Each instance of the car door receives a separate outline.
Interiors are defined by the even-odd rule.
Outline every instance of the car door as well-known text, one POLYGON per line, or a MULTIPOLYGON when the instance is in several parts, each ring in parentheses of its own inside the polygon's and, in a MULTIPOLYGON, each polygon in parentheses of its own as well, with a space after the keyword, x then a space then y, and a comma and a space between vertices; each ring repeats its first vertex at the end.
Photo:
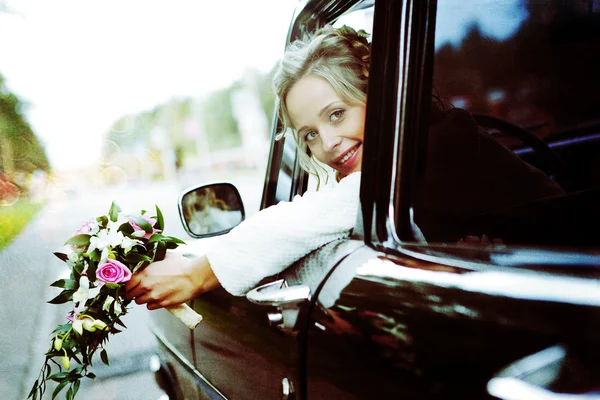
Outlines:
MULTIPOLYGON (((578 165, 595 165, 600 158, 596 142, 598 111, 594 90, 578 97, 578 105, 568 104, 575 98, 561 87, 585 93, 591 82, 545 67, 556 66, 567 45, 583 51, 597 45, 597 37, 585 38, 561 29, 577 21, 586 25, 598 20, 598 8, 563 2, 424 2, 416 1, 386 1, 385 13, 375 12, 373 56, 367 113, 368 140, 364 157, 378 162, 363 165, 361 197, 364 226, 356 239, 367 242, 337 265, 314 295, 314 305, 306 340, 307 399, 401 398, 406 399, 596 399, 599 393, 600 359, 600 250, 596 227, 600 219, 597 204, 597 172, 578 165), (492 112, 503 118, 521 117, 535 106, 550 114, 557 125, 563 107, 552 106, 552 102, 586 110, 568 122, 587 129, 568 129, 571 143, 586 142, 585 150, 573 145, 568 152, 580 175, 561 180, 542 169, 544 163, 529 145, 513 146, 511 154, 496 141, 491 142, 469 114, 460 110, 449 111, 444 121, 458 124, 432 130, 431 99, 422 95, 431 92, 434 69, 445 67, 434 75, 449 82, 433 81, 434 87, 458 90, 453 101, 469 110, 492 112), (538 68, 546 73, 545 84, 554 86, 557 99, 545 99, 546 86, 523 104, 519 96, 530 84, 517 69, 531 67, 531 59, 546 57, 538 68), (491 46, 506 57, 532 35, 550 40, 536 43, 539 53, 521 63, 505 57, 502 67, 495 58, 482 59, 484 49, 491 46), (500 34, 496 41, 480 38, 483 48, 473 45, 477 23, 510 26, 515 30, 500 34), (491 69, 504 68, 504 92, 507 104, 498 105, 498 88, 492 86, 477 96, 491 69), (434 47, 435 37, 462 30, 470 25, 475 27, 456 48, 434 47), (451 52, 468 54, 461 64, 449 58, 451 52), (459 90, 456 79, 474 79, 459 90), (520 163, 513 154, 527 155, 527 164, 520 163), (480 17, 461 19, 460 14, 480 17)), ((546 133, 548 139, 567 129, 556 127, 546 133)), ((592 58, 571 58, 570 63, 590 63, 592 58)), ((581 65, 582 70, 600 67, 597 56, 593 65, 581 65)), ((446 100, 440 89, 436 95, 446 100)))
MULTIPOLYGON (((194 329, 192 342, 193 361, 198 384, 206 398, 251 399, 280 398, 284 392, 293 392, 297 384, 298 343, 295 332, 283 332, 270 324, 267 309, 251 302, 243 296, 233 296, 220 288, 199 297, 192 302, 193 308, 204 317, 203 322, 194 329)), ((274 144, 271 152, 272 156, 267 176, 274 177, 266 186, 265 196, 272 196, 273 201, 289 200, 292 192, 292 183, 297 180, 295 147, 291 141, 281 141, 274 144)), ((277 276, 264 278, 263 282, 277 281, 277 276)))

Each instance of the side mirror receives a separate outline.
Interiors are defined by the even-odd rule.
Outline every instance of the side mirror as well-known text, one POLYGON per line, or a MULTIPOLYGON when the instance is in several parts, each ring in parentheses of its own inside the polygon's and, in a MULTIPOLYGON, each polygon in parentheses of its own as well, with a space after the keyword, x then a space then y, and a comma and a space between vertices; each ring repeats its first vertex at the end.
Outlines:
POLYGON ((195 238, 209 237, 226 233, 232 229, 244 220, 245 214, 242 200, 238 191, 234 185, 227 183, 217 183, 191 188, 183 192, 178 203, 179 212, 183 226, 189 235, 195 238))

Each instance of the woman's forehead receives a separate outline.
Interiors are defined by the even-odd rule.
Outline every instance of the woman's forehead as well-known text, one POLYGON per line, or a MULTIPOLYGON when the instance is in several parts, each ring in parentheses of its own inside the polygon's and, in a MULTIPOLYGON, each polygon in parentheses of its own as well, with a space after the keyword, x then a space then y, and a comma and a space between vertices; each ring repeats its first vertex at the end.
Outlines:
POLYGON ((329 82, 322 78, 313 75, 309 75, 301 79, 292 86, 286 99, 286 105, 294 126, 302 125, 304 120, 308 120, 320 117, 322 113, 329 105, 343 101, 338 95, 329 82))

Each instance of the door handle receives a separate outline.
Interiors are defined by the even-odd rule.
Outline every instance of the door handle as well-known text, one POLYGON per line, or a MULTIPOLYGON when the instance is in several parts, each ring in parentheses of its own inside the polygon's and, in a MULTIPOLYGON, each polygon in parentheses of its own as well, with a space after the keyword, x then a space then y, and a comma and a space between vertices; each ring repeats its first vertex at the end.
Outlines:
POLYGON ((301 305, 309 301, 311 297, 310 288, 306 285, 296 285, 288 287, 285 280, 281 279, 276 281, 265 284, 250 291, 246 294, 246 298, 251 302, 259 305, 277 307, 278 312, 268 312, 268 318, 271 324, 277 326, 282 330, 290 332, 294 331, 298 317, 301 305))
POLYGON ((487 384, 487 390, 489 394, 503 400, 600 400, 600 393, 596 391, 590 392, 584 388, 580 391, 568 393, 553 391, 549 389, 562 373, 567 356, 567 351, 563 345, 556 345, 521 359, 511 364, 495 375, 487 384))
POLYGON ((282 307, 293 305, 310 300, 310 288, 306 285, 296 285, 288 287, 285 280, 281 279, 258 287, 250 291, 246 295, 247 299, 252 302, 259 305, 282 307))

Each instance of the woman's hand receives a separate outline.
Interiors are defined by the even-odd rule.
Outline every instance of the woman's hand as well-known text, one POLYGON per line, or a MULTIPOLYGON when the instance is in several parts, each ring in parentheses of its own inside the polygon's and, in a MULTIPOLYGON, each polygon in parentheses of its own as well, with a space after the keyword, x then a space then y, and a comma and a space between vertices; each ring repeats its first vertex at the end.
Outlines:
POLYGON ((127 293, 126 298, 135 300, 136 304, 147 304, 147 309, 152 310, 186 302, 205 292, 218 287, 219 283, 212 270, 206 256, 202 256, 196 259, 190 259, 176 253, 167 252, 164 260, 152 263, 141 271, 134 274, 126 284, 127 293))

